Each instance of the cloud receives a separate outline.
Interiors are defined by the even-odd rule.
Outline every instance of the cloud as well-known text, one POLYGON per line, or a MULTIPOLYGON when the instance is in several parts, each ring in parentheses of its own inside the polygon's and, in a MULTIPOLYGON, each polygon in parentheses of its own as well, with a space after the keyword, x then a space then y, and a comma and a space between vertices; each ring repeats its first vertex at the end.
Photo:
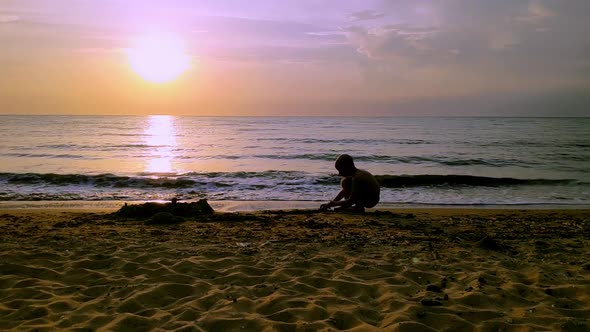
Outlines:
POLYGON ((488 45, 491 50, 499 51, 504 50, 519 44, 520 40, 513 32, 507 29, 500 29, 497 31, 491 32, 488 38, 488 45))
POLYGON ((4 16, 0 16, 0 23, 10 23, 15 22, 20 20, 20 18, 19 16, 11 15, 2 15, 4 16))
POLYGON ((433 23, 410 16, 398 16, 398 22, 391 18, 395 12, 413 13, 414 5, 408 1, 401 0, 389 3, 388 22, 382 20, 376 25, 357 24, 344 28, 351 50, 365 57, 365 61, 357 63, 363 72, 364 86, 384 94, 421 98, 441 96, 479 96, 492 92, 500 94, 546 94, 557 89, 590 89, 590 62, 588 58, 590 44, 580 37, 590 33, 590 25, 581 13, 584 8, 590 9, 590 3, 583 0, 572 0, 567 6, 563 3, 533 0, 524 2, 456 0, 447 2, 431 2, 428 14, 440 19, 433 23))
POLYGON ((415 27, 405 24, 398 24, 396 25, 385 25, 373 28, 369 28, 360 26, 351 26, 344 29, 350 42, 357 47, 357 51, 373 59, 386 59, 392 57, 419 57, 430 49, 426 40, 436 35, 440 30, 430 27, 415 27))
POLYGON ((384 13, 377 12, 369 10, 364 10, 362 11, 356 12, 352 14, 350 18, 355 21, 361 21, 378 19, 386 16, 385 15, 384 13))
POLYGON ((528 6, 526 15, 517 17, 516 20, 521 22, 535 24, 539 24, 550 18, 554 17, 555 13, 550 9, 540 0, 530 0, 528 6))
POLYGON ((307 35, 313 36, 324 37, 343 36, 346 34, 345 32, 337 30, 333 31, 318 31, 306 32, 307 35))

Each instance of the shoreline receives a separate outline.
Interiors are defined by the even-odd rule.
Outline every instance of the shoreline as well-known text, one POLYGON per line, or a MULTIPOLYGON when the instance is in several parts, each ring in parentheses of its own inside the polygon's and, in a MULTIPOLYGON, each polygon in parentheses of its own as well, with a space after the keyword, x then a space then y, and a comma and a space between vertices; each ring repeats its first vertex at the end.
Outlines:
MULTIPOLYGON (((367 210, 367 212, 381 210, 391 211, 396 210, 447 210, 590 210, 590 205, 586 204, 450 204, 406 203, 386 203, 380 203, 375 207, 367 210)), ((0 201, 0 211, 5 210, 49 209, 56 210, 78 210, 115 211, 125 204, 142 204, 148 202, 168 202, 158 200, 156 201, 0 201)), ((207 201, 216 212, 253 212, 287 210, 317 210, 324 201, 256 201, 240 200, 226 201, 211 200, 207 201)), ((191 200, 183 200, 183 202, 191 202, 191 200)))

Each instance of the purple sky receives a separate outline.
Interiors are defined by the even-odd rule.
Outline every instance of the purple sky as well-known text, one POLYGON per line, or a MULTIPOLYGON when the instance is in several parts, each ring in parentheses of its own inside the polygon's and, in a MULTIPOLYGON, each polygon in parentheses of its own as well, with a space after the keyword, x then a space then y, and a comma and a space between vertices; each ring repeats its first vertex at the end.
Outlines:
POLYGON ((0 8, 0 113, 22 114, 33 113, 248 115, 466 115, 590 116, 590 41, 589 0, 453 0, 425 1, 415 0, 362 1, 354 0, 231 1, 61 0, 1 0, 0 8), (144 82, 131 72, 125 54, 131 40, 151 29, 165 30, 184 39, 194 67, 172 83, 158 86, 144 82))

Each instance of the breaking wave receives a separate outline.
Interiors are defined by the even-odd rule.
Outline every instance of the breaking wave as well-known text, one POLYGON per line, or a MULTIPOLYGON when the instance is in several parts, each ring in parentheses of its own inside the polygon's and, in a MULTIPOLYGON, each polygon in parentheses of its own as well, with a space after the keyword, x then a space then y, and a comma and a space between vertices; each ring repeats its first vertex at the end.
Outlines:
MULTIPOLYGON (((255 180, 261 180, 257 187, 290 184, 335 185, 339 183, 339 177, 326 175, 320 176, 302 172, 290 171, 266 171, 264 172, 224 172, 173 174, 141 174, 137 176, 122 176, 111 174, 88 175, 82 174, 58 174, 50 173, 46 174, 30 173, 0 173, 0 182, 9 185, 44 185, 57 186, 82 185, 95 187, 134 188, 189 188, 204 185, 211 185, 219 187, 228 187, 246 181, 256 185, 255 180)), ((482 186, 489 187, 525 185, 529 186, 546 185, 580 185, 584 183, 571 179, 522 179, 506 177, 502 178, 465 175, 376 175, 377 179, 383 187, 390 188, 414 187, 455 186, 482 186)))

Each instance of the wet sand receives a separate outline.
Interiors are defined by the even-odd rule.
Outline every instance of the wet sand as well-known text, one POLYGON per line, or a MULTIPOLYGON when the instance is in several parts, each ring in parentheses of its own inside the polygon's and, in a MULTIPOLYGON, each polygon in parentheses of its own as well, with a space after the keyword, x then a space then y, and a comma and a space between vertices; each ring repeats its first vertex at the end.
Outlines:
POLYGON ((538 331, 549 330, 590 331, 590 210, 543 210, 405 209, 357 214, 298 211, 276 211, 203 216, 172 225, 146 225, 143 221, 114 218, 106 210, 94 211, 42 209, 0 210, 0 330, 195 331, 305 331, 327 330, 378 331, 538 331))

